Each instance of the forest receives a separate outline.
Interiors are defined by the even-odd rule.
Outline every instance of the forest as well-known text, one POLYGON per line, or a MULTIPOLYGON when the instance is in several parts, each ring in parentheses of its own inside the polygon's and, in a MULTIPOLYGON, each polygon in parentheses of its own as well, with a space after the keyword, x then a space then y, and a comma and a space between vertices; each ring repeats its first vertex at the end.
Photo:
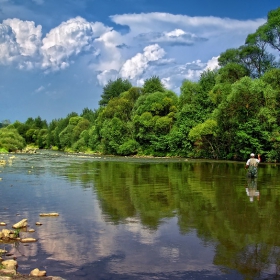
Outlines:
POLYGON ((24 123, 17 121, 11 124, 7 121, 0 123, 0 152, 15 152, 23 149, 28 145, 32 145, 40 149, 50 149, 68 152, 97 153, 110 155, 129 156, 134 155, 143 156, 199 158, 233 160, 246 160, 251 152, 262 154, 262 160, 268 162, 280 162, 280 63, 279 59, 280 49, 280 8, 268 12, 267 21, 253 33, 248 35, 243 45, 237 48, 227 49, 218 57, 219 67, 214 70, 207 70, 202 73, 198 81, 183 80, 179 95, 165 88, 158 76, 153 76, 145 80, 143 87, 134 87, 130 81, 119 78, 114 81, 111 80, 104 86, 98 109, 85 108, 80 115, 74 112, 69 113, 65 118, 55 119, 48 123, 39 116, 35 118, 28 118, 24 123))

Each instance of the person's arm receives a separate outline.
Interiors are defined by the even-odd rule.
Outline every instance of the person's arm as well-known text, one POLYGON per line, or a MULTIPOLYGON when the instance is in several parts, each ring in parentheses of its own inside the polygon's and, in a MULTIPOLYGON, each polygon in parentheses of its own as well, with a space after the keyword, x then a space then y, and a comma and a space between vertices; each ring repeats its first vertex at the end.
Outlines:
POLYGON ((249 163, 250 159, 246 162, 245 169, 248 169, 249 165, 249 163))
POLYGON ((261 156, 262 155, 258 154, 258 159, 260 163, 261 161, 261 156))

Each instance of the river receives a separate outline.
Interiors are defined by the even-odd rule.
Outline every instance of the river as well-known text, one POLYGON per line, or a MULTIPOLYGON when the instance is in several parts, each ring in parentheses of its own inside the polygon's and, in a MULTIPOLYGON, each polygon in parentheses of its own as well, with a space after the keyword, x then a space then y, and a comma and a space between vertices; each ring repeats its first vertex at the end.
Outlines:
POLYGON ((36 238, 38 242, 5 244, 0 242, 0 249, 6 249, 18 262, 18 273, 27 274, 34 268, 47 271, 47 275, 61 276, 66 279, 211 279, 275 279, 280 277, 280 195, 279 172, 280 164, 260 164, 257 181, 247 181, 243 162, 234 162, 182 159, 113 157, 73 155, 56 152, 40 151, 35 154, 0 155, 0 159, 6 159, 8 164, 0 166, 0 222, 5 222, 8 228, 22 219, 28 219, 28 229, 35 229, 34 233, 21 231, 19 236, 36 238), (58 212, 59 217, 40 217, 39 213, 58 212), (36 226, 35 222, 41 222, 42 226, 36 226))

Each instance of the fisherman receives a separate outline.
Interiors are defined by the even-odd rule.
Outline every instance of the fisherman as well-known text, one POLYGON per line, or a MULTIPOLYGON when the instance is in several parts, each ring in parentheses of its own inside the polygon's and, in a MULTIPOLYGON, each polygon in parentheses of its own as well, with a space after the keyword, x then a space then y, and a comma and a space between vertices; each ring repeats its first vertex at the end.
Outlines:
POLYGON ((253 153, 251 153, 249 158, 246 163, 245 169, 248 169, 248 173, 247 176, 253 178, 257 177, 257 169, 259 162, 260 164, 261 158, 259 153, 258 155, 258 159, 255 158, 255 154, 253 153))

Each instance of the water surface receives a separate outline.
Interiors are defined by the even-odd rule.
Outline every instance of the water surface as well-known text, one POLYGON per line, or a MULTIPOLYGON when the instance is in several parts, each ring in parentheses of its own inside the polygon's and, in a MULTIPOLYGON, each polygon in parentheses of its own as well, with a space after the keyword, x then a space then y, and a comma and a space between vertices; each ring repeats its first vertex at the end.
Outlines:
POLYGON ((280 277, 280 221, 279 217, 280 203, 280 187, 278 181, 279 165, 260 165, 257 181, 247 181, 243 163, 235 162, 208 161, 177 159, 147 159, 67 155, 62 153, 42 151, 33 155, 0 155, 1 157, 9 160, 9 164, 0 167, 0 220, 7 223, 7 228, 11 228, 13 224, 24 218, 28 219, 29 228, 35 228, 35 233, 20 232, 21 237, 33 237, 39 240, 35 243, 25 244, 21 243, 7 244, 0 243, 0 249, 5 249, 16 256, 19 264, 18 272, 27 274, 36 267, 42 270, 46 270, 48 275, 55 275, 70 279, 268 279, 280 277), (41 212, 58 212, 60 217, 39 217, 41 212), (43 226, 35 226, 35 222, 41 222, 43 226))

